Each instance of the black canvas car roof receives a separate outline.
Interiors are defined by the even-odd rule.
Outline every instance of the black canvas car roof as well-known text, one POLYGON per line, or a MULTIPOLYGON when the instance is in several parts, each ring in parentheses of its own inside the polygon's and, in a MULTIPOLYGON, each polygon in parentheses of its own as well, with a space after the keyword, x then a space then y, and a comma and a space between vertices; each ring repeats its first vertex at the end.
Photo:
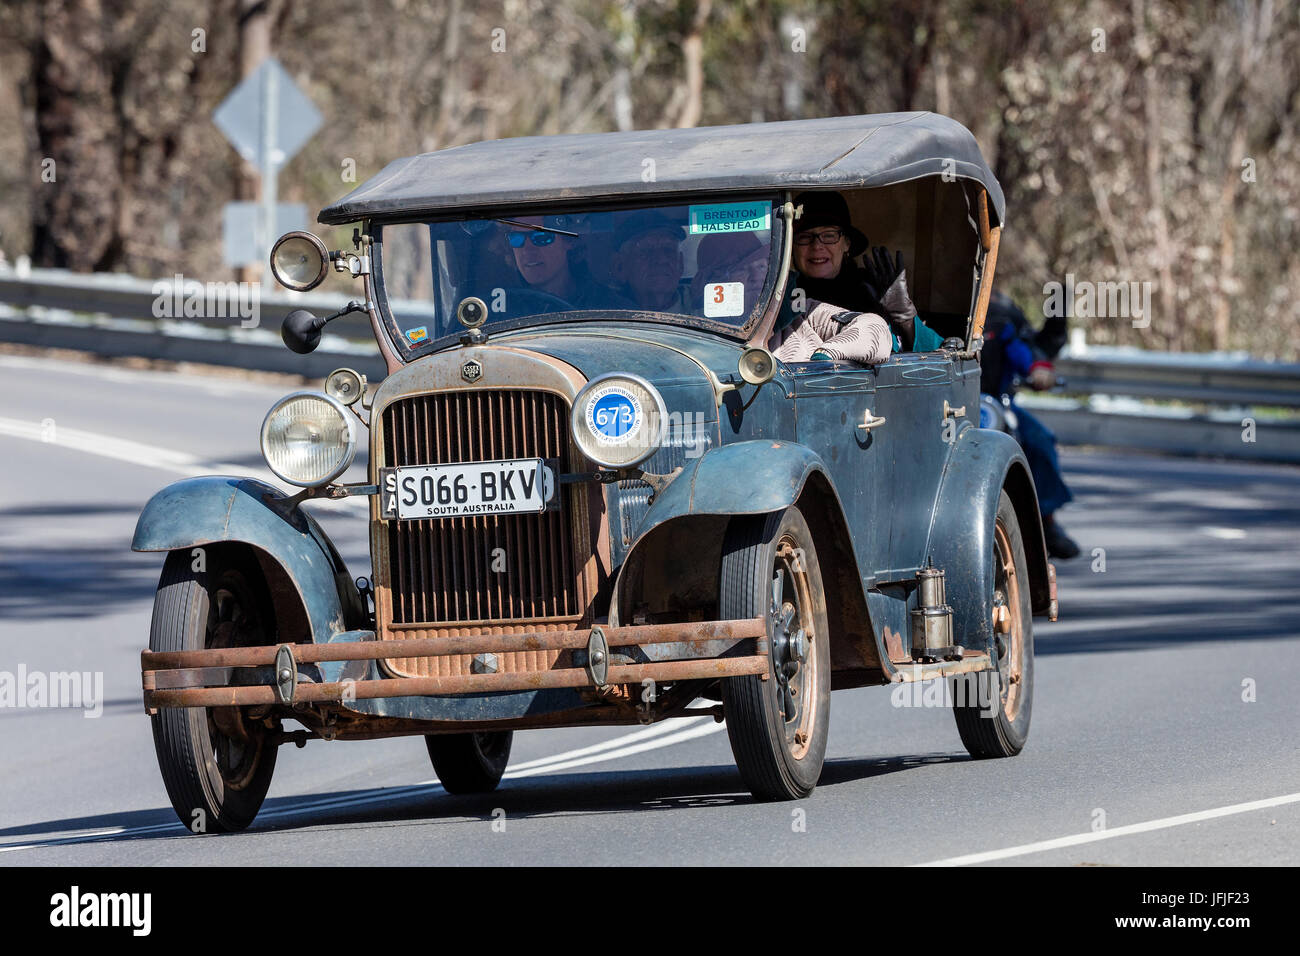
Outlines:
POLYGON ((580 200, 764 189, 855 188, 887 185, 943 174, 980 183, 988 191, 996 225, 1004 221, 1004 197, 972 134, 954 119, 928 112, 909 112, 710 127, 528 137, 479 142, 395 160, 365 183, 321 211, 318 221, 332 225, 366 219, 445 213, 449 210, 563 203, 580 200))

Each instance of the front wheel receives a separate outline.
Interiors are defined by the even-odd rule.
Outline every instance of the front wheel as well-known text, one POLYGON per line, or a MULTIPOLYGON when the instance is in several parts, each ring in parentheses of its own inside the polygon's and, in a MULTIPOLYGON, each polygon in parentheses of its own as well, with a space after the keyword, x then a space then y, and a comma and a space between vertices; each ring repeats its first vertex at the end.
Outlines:
MULTIPOLYGON (((183 824, 195 832, 230 832, 244 829, 253 821, 270 787, 278 747, 263 723, 246 720, 240 707, 211 708, 164 708, 151 718, 157 759, 171 804, 183 824)), ((150 638, 151 651, 187 651, 211 648, 265 645, 274 642, 273 612, 261 583, 236 567, 217 567, 194 572, 188 552, 172 552, 166 560, 155 599, 150 638)), ((208 553, 209 564, 215 564, 216 554, 208 553)))
POLYGON ((496 789, 506 769, 512 745, 513 731, 425 735, 426 747, 439 782, 448 793, 455 794, 487 793, 496 789))
POLYGON ((1016 756, 1027 742, 1032 708, 1034 657, 1031 608, 1026 556, 1020 527, 1011 499, 1002 491, 995 521, 993 548, 993 581, 992 608, 996 669, 954 679, 954 714, 961 739, 971 756, 978 759, 1016 756))
POLYGON ((721 688, 726 726, 736 764, 745 783, 755 798, 766 801, 801 799, 811 794, 821 775, 828 733, 830 702, 830 664, 827 618, 819 564, 808 527, 797 507, 767 515, 737 518, 729 524, 723 548, 720 589, 720 616, 724 619, 766 618, 768 622, 769 670, 765 680, 760 674, 722 679, 721 688))

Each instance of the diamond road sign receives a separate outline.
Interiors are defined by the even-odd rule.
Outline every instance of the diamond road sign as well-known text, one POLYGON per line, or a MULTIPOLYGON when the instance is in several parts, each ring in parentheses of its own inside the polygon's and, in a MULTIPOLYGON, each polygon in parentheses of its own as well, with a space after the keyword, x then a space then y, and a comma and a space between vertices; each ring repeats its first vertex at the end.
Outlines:
POLYGON ((230 202, 223 209, 223 263, 232 267, 264 264, 268 258, 273 238, 287 232, 307 228, 308 222, 307 206, 300 203, 276 203, 272 229, 266 229, 263 222, 266 210, 259 202, 230 202))
POLYGON ((213 121, 244 159, 262 170, 281 167, 310 139, 322 124, 322 115, 275 58, 268 58, 230 93, 213 114, 213 121))

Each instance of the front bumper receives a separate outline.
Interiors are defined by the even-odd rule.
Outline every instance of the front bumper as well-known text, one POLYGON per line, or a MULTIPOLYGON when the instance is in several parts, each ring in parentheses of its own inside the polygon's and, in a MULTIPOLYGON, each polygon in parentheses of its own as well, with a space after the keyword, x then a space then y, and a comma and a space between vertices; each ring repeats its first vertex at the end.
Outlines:
POLYGON ((374 640, 372 631, 361 634, 362 639, 320 644, 288 644, 172 652, 142 651, 141 659, 144 706, 150 713, 169 708, 337 703, 376 698, 477 694, 550 688, 598 688, 651 680, 662 683, 770 673, 766 617, 752 619, 592 628, 522 634, 492 634, 412 640, 374 640), (380 677, 324 682, 303 681, 300 666, 325 662, 366 661, 472 654, 493 654, 523 650, 561 650, 573 652, 560 658, 570 663, 544 671, 399 678, 380 677), (612 663, 615 658, 662 656, 667 649, 675 659, 626 664, 612 663), (732 644, 727 656, 705 656, 719 641, 732 644), (617 648, 641 650, 639 655, 615 654, 617 648))

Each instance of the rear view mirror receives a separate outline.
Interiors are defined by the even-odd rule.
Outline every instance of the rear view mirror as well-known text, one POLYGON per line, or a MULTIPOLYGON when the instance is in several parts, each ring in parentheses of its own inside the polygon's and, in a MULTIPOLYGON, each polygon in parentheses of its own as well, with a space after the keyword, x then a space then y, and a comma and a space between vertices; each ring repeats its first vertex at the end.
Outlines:
POLYGON ((325 323, 308 310, 294 310, 287 315, 282 325, 281 334, 285 345, 295 353, 308 354, 315 350, 320 342, 322 329, 325 323))

